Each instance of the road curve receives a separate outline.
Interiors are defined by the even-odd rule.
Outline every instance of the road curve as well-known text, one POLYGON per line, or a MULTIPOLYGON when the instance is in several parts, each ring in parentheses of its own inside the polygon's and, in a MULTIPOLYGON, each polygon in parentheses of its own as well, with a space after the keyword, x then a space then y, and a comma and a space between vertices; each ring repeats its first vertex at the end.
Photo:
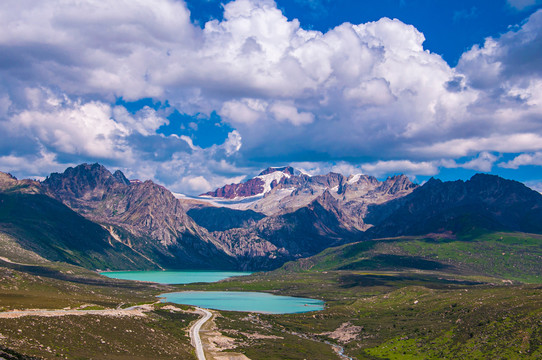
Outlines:
POLYGON ((192 345, 196 348, 196 355, 198 360, 206 360, 199 332, 200 332, 201 326, 206 322, 212 317, 212 313, 205 309, 200 308, 196 308, 196 313, 204 315, 191 327, 190 332, 190 336, 192 341, 192 345))

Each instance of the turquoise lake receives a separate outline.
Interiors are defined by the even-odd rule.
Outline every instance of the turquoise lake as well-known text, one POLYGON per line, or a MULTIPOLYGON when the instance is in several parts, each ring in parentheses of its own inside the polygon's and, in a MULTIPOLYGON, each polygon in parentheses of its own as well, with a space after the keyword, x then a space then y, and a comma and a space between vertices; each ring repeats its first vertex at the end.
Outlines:
POLYGON ((132 280, 154 282, 164 284, 186 284, 200 282, 216 282, 230 277, 239 276, 250 275, 252 272, 219 271, 191 270, 167 270, 165 271, 129 271, 107 272, 101 272, 102 275, 112 278, 128 280, 132 280))
POLYGON ((277 314, 300 313, 312 311, 324 310, 324 302, 320 300, 305 298, 272 295, 267 293, 251 292, 217 291, 186 291, 184 292, 178 292, 161 294, 162 301, 195 306, 211 309, 233 311, 238 311, 277 314))

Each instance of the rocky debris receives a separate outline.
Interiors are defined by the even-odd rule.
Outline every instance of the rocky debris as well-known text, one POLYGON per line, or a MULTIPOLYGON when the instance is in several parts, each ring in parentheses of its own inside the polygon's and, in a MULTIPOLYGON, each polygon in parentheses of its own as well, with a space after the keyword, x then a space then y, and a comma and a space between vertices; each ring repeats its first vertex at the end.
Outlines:
POLYGON ((363 329, 361 326, 357 326, 353 325, 349 322, 341 324, 341 326, 332 332, 326 332, 319 335, 324 335, 329 337, 339 342, 344 344, 354 340, 358 339, 359 335, 363 329))

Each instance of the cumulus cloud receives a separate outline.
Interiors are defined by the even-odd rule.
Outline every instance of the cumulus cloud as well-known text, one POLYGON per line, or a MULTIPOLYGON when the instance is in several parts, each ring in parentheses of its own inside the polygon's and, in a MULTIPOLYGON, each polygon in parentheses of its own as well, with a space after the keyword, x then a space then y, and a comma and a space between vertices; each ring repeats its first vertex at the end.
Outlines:
POLYGON ((542 166, 542 152, 537 152, 533 153, 527 153, 521 154, 517 156, 513 159, 507 162, 500 163, 499 166, 505 168, 513 169, 517 169, 521 166, 529 165, 533 165, 542 166))
POLYGON ((380 176, 392 173, 403 173, 411 176, 420 175, 434 175, 438 173, 438 168, 433 162, 414 162, 407 160, 391 160, 389 161, 379 161, 375 163, 362 165, 362 168, 365 173, 372 174, 376 176, 380 176))
MULTIPOLYGON (((185 2, 172 0, 103 2, 54 0, 39 2, 7 0, 0 3, 0 75, 3 81, 0 87, 0 156, 38 161, 35 155, 43 151, 55 162, 69 164, 81 160, 102 159, 126 168, 133 166, 142 169, 135 175, 151 177, 183 191, 198 191, 228 179, 238 179, 249 166, 276 162, 319 163, 328 160, 376 175, 402 171, 409 174, 434 175, 440 166, 459 166, 484 171, 491 168, 500 153, 537 153, 542 151, 542 47, 542 11, 536 12, 522 24, 465 52, 454 69, 439 56, 424 49, 425 36, 414 27, 395 19, 384 18, 363 24, 341 24, 325 32, 304 29, 297 20, 288 20, 273 0, 236 0, 224 4, 224 19, 208 21, 202 28, 191 23, 185 2), (202 149, 187 134, 163 136, 156 131, 168 123, 167 114, 147 107, 133 113, 123 106, 114 105, 119 97, 129 101, 148 97, 168 104, 183 114, 219 114, 232 128, 224 142, 202 149), (478 156, 460 165, 453 159, 478 156)), ((533 3, 526 0, 509 1, 518 9, 533 3)))
POLYGON ((485 172, 490 172, 492 169, 494 164, 498 159, 499 157, 491 153, 487 152, 482 152, 476 157, 470 160, 463 163, 458 163, 453 160, 441 160, 440 165, 446 168, 462 168, 485 172))

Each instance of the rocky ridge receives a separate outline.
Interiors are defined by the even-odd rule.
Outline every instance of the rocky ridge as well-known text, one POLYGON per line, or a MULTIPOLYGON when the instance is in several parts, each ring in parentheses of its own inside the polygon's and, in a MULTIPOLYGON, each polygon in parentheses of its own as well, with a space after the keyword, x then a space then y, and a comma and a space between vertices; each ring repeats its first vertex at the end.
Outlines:
MULTIPOLYGON (((329 247, 357 241, 390 236, 467 232, 480 229, 542 233, 542 196, 520 183, 480 173, 468 181, 444 182, 433 179, 422 186, 415 185, 404 175, 394 176, 382 181, 370 176, 359 174, 346 177, 336 173, 313 176, 301 173, 290 167, 266 169, 257 177, 262 183, 263 194, 242 197, 237 190, 236 200, 219 203, 217 197, 185 200, 178 199, 167 189, 150 181, 129 181, 120 170, 112 173, 100 164, 83 164, 51 175, 45 181, 18 180, 8 174, 0 173, 0 196, 18 209, 6 224, 11 227, 18 218, 25 218, 25 213, 33 214, 29 221, 42 218, 49 222, 47 233, 55 234, 51 241, 66 249, 64 254, 52 254, 57 250, 46 249, 54 259, 65 259, 91 267, 99 263, 118 268, 134 258, 133 267, 250 269, 254 270, 273 269, 287 261, 313 255, 329 247), (77 227, 92 229, 94 242, 99 245, 91 247, 96 255, 104 248, 108 255, 99 260, 83 261, 84 255, 68 256, 70 246, 85 250, 85 238, 74 232, 77 227), (66 230, 55 216, 72 218, 66 230), (73 212, 82 215, 87 223, 76 217, 73 212), (39 215, 42 210, 52 214, 39 215), (123 262, 111 260, 123 257, 123 262)), ((18 229, 24 232, 24 221, 19 221, 18 229)), ((47 247, 46 242, 40 245, 43 250, 47 247)), ((38 239, 43 235, 27 237, 38 239)))
POLYGON ((237 189, 235 201, 230 202, 221 200, 230 198, 221 195, 226 191, 224 187, 203 195, 218 201, 210 204, 216 206, 240 210, 251 210, 272 216, 290 213, 308 205, 326 192, 336 199, 343 212, 343 219, 358 230, 365 230, 371 226, 363 221, 369 205, 380 204, 406 195, 412 192, 418 185, 413 184, 405 175, 394 176, 380 182, 375 177, 359 174, 346 177, 341 174, 335 173, 311 176, 297 171, 291 167, 269 168, 261 172, 258 176, 243 183, 227 185, 227 189, 237 189), (267 176, 267 187, 261 186, 257 197, 250 199, 251 195, 244 196, 245 201, 239 201, 243 198, 241 189, 251 188, 255 182, 264 183, 261 176, 267 176))

